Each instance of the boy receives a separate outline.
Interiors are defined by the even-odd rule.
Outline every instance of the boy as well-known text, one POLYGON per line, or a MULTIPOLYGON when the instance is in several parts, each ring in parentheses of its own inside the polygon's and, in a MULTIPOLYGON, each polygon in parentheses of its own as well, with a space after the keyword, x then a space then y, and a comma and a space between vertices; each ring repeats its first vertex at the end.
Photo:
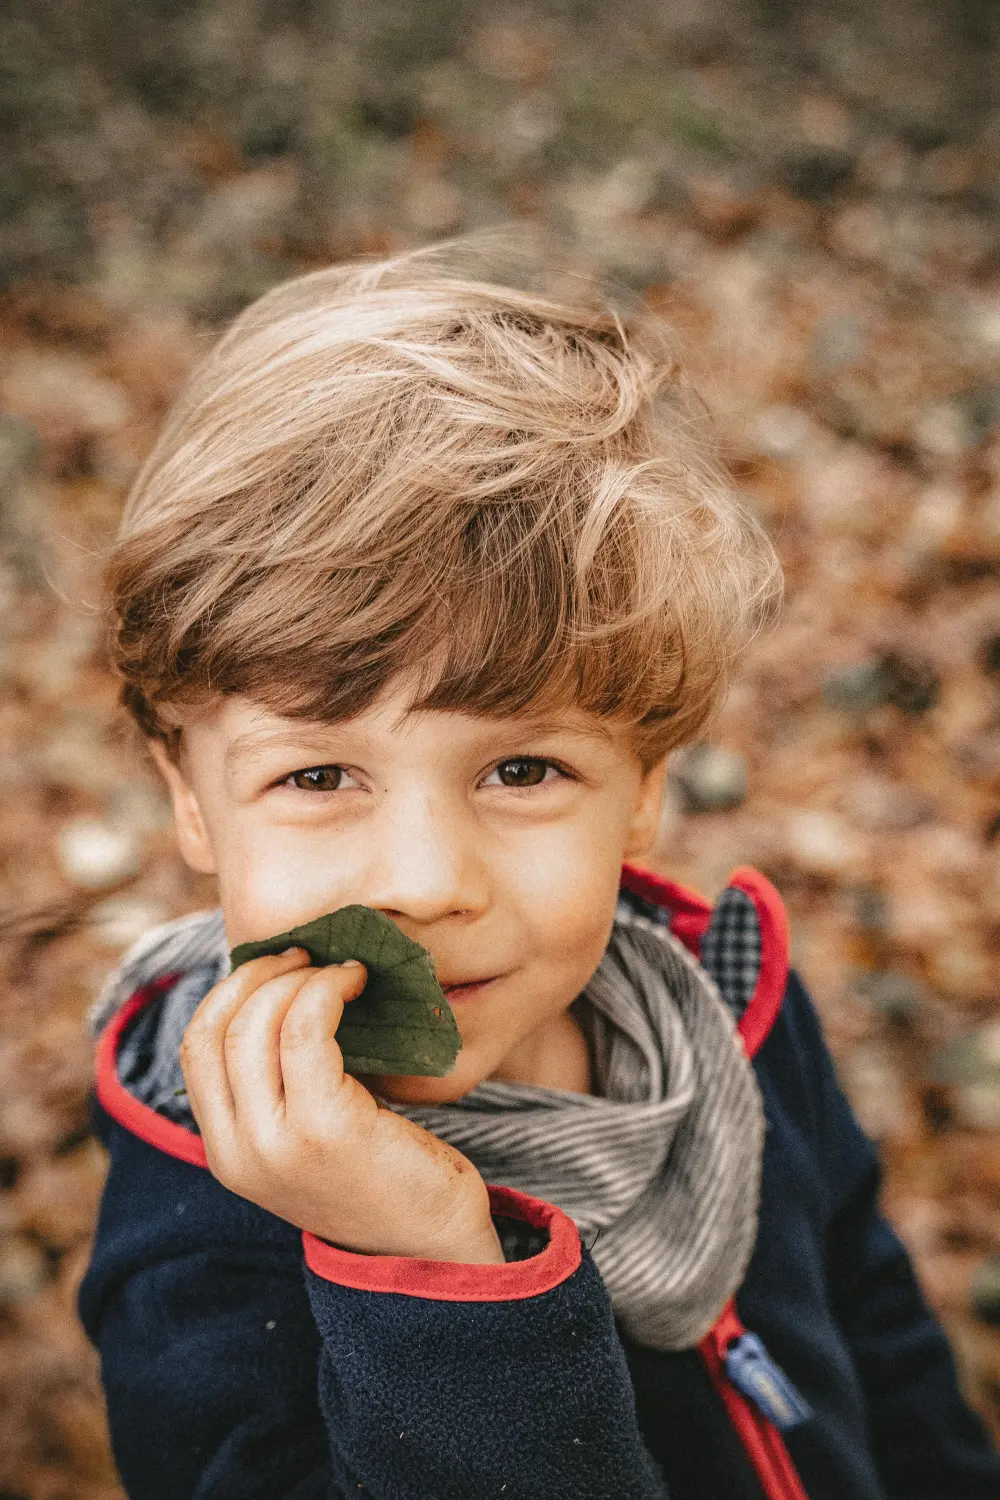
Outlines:
POLYGON ((101 1355, 117 1463, 133 1500, 512 1497, 837 1500, 1000 1496, 1000 1464, 957 1390, 948 1350, 875 1203, 878 1170, 837 1086, 808 998, 787 971, 784 919, 776 894, 754 871, 739 871, 715 908, 631 866, 654 841, 667 754, 704 724, 734 659, 772 608, 778 588, 774 555, 700 448, 690 402, 658 331, 451 275, 419 256, 380 266, 321 272, 279 288, 238 319, 177 407, 131 498, 108 572, 123 693, 169 786, 184 859, 217 877, 221 909, 161 928, 130 954, 99 1007, 98 1099, 112 1163, 81 1313, 101 1355), (462 1034, 457 1065, 446 1078, 346 1076, 334 1032, 367 979, 359 963, 316 969, 298 948, 229 971, 227 949, 356 902, 378 909, 429 950, 462 1034))

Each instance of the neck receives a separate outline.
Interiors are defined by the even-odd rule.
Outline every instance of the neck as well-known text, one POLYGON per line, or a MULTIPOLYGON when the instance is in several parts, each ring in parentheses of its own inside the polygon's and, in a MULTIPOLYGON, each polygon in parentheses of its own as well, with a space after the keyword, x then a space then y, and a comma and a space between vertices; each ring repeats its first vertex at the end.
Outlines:
POLYGON ((491 1076, 493 1080, 528 1084, 588 1094, 593 1092, 589 1050, 584 1035, 576 1020, 568 1011, 546 1023, 521 1041, 504 1059, 491 1076))

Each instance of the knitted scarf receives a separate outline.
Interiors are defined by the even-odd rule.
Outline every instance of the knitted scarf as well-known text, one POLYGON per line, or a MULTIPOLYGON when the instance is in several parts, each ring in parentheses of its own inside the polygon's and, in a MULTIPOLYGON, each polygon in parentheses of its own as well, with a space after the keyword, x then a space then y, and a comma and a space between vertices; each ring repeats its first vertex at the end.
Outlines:
MULTIPOLYGON (((621 902, 604 959, 572 1009, 589 1040, 597 1095, 487 1080, 455 1103, 439 1106, 392 1106, 462 1151, 490 1183, 509 1186, 554 1203, 574 1219, 601 1273, 619 1323, 636 1342, 659 1350, 690 1348, 703 1337, 742 1280, 755 1242, 764 1126, 762 1104, 754 1075, 715 983, 672 934, 621 902)), ((119 1076, 130 1090, 153 1108, 191 1126, 177 1053, 184 1028, 204 994, 229 967, 220 913, 202 913, 158 929, 135 947, 106 985, 92 1018, 98 1031, 135 990, 159 975, 180 971, 184 976, 160 1004, 149 1008, 129 1031, 119 1057, 119 1076)))

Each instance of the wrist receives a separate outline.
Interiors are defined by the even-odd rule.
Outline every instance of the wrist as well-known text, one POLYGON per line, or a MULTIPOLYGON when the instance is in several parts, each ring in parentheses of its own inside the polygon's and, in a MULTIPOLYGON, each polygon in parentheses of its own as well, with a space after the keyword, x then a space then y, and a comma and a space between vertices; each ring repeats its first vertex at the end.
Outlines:
POLYGON ((505 1264, 505 1259, 500 1241, 492 1221, 479 1235, 460 1241, 448 1242, 448 1253, 440 1252, 434 1258, 440 1260, 466 1264, 505 1264))
POLYGON ((334 1248, 359 1255, 482 1265, 504 1265, 505 1257, 492 1219, 488 1191, 480 1179, 478 1192, 466 1193, 447 1211, 442 1211, 436 1222, 423 1220, 420 1214, 399 1214, 390 1225, 355 1224, 346 1235, 340 1227, 303 1217, 289 1217, 305 1231, 334 1248))
POLYGON ((460 1194, 453 1200, 450 1212, 435 1226, 428 1225, 426 1232, 414 1236, 415 1248, 402 1252, 410 1258, 469 1264, 504 1264, 504 1254, 493 1222, 488 1190, 477 1172, 465 1178, 460 1194))
POLYGON ((409 1252, 410 1258, 415 1258, 469 1264, 504 1264, 504 1256, 498 1235, 492 1219, 488 1195, 483 1184, 482 1192, 470 1203, 463 1204, 439 1230, 428 1236, 418 1248, 409 1252))

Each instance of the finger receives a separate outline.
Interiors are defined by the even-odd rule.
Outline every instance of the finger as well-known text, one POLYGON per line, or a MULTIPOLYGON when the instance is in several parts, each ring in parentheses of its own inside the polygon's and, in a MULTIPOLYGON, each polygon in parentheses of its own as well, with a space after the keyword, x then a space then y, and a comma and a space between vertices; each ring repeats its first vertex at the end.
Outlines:
POLYGON ((350 960, 344 964, 332 966, 314 972, 299 991, 284 1017, 280 1034, 280 1063, 284 1083, 286 1119, 303 1121, 308 1117, 315 1119, 317 1109, 335 1099, 343 1083, 344 1071, 342 1054, 334 1039, 346 1004, 362 994, 368 973, 360 962, 350 960))
POLYGON ((213 987, 202 1002, 185 1031, 180 1050, 180 1060, 191 1107, 208 1149, 211 1143, 232 1139, 235 1107, 225 1062, 225 1032, 232 1017, 253 991, 269 978, 309 965, 309 956, 303 949, 291 949, 282 954, 269 956, 248 963, 213 987))
POLYGON ((262 1123, 283 1113, 284 1089, 279 1052, 282 1021, 299 992, 319 970, 304 968, 272 978, 254 991, 230 1017, 224 1036, 224 1054, 228 1081, 238 1125, 245 1126, 254 1121, 262 1123))

